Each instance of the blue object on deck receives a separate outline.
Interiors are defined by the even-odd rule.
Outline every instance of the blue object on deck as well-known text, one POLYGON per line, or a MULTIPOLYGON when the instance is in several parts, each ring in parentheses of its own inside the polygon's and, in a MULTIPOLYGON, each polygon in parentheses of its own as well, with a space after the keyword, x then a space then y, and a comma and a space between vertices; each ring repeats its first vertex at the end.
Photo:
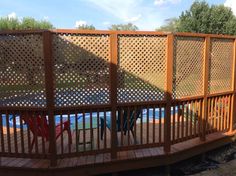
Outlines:
MULTIPOLYGON (((127 132, 127 131, 131 131, 131 132, 133 135, 134 136, 133 128, 135 123, 135 120, 139 119, 141 116, 142 111, 141 109, 133 110, 128 111, 126 108, 125 110, 121 110, 115 115, 117 116, 116 121, 116 131, 119 132, 123 131, 125 136, 127 132), (123 117, 123 119, 120 118, 123 117)), ((100 117, 101 121, 101 140, 103 140, 103 136, 105 127, 107 127, 110 131, 111 129, 111 117, 105 119, 105 118, 100 117), (106 122, 106 123, 103 122, 107 121, 106 122)))
MULTIPOLYGON (((164 118, 165 114, 164 108, 158 109, 160 108, 155 108, 155 113, 154 112, 153 109, 144 109, 142 110, 143 116, 143 122, 146 122, 147 114, 148 111, 149 117, 151 119, 152 119, 154 114, 155 114, 155 118, 155 119, 164 118)), ((78 124, 81 123, 82 125, 83 121, 83 115, 84 114, 81 113, 77 114, 77 119, 76 119, 75 120, 76 116, 75 114, 70 114, 70 118, 71 126, 74 130, 76 121, 78 119, 78 124)), ((15 115, 16 122, 15 124, 16 128, 20 128, 20 117, 19 115, 15 115)), ((13 116, 12 114, 9 114, 9 127, 14 127, 13 116)), ((7 119, 5 114, 2 114, 2 120, 3 126, 7 126, 7 119)), ((85 123, 90 123, 90 113, 85 113, 85 123)), ((55 118, 56 125, 60 123, 60 115, 56 115, 55 118)), ((109 120, 111 117, 111 112, 109 111, 106 112, 106 118, 109 120)), ((93 112, 92 115, 92 119, 97 119, 97 112, 93 112)), ((62 115, 62 119, 65 120, 69 119, 67 114, 64 115, 62 115)), ((99 112, 99 118, 105 117, 104 116, 104 112, 99 112)), ((22 126, 24 130, 28 126, 23 122, 22 126)), ((95 128, 98 126, 95 123, 93 127, 95 128)), ((176 114, 178 110, 176 106, 175 112, 176 114)), ((173 109, 172 107, 171 113, 173 116, 173 109)), ((100 127, 100 124, 99 125, 100 127)))

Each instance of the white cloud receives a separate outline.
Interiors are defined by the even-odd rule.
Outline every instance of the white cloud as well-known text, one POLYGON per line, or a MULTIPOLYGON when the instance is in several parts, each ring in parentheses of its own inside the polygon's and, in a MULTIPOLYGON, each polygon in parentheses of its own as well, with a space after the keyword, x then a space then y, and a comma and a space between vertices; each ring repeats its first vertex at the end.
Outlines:
POLYGON ((165 4, 169 4, 168 3, 172 4, 176 4, 181 2, 181 0, 154 0, 154 5, 161 6, 165 4))
POLYGON ((86 0, 86 2, 88 2, 97 8, 102 10, 104 12, 108 13, 120 21, 120 23, 126 23, 130 22, 136 25, 137 25, 140 30, 153 30, 158 26, 160 26, 161 22, 162 21, 158 20, 161 16, 161 12, 157 10, 155 6, 151 3, 147 4, 146 0, 125 0, 125 2, 121 0, 86 0))
POLYGON ((166 0, 155 0, 154 3, 156 5, 162 5, 166 3, 166 0))
POLYGON ((126 17, 124 19, 125 22, 131 22, 132 23, 138 21, 142 16, 140 13, 139 15, 131 17, 130 18, 126 17))
POLYGON ((48 16, 44 16, 43 19, 45 20, 49 20, 49 17, 48 16))
POLYGON ((86 21, 80 20, 75 22, 75 26, 76 28, 80 26, 87 25, 88 23, 86 21))
POLYGON ((110 25, 111 23, 108 21, 104 21, 102 24, 106 26, 110 25))
POLYGON ((13 12, 7 15, 7 17, 11 19, 15 19, 17 17, 15 12, 13 12))
POLYGON ((235 16, 236 14, 236 0, 226 0, 224 4, 226 7, 231 7, 231 8, 233 12, 235 16))
POLYGON ((113 0, 87 0, 89 1, 98 7, 110 13, 116 17, 123 20, 123 21, 127 21, 127 20, 132 18, 138 15, 139 15, 139 13, 137 14, 135 9, 139 6, 137 5, 142 1, 140 0, 126 0, 125 3, 123 1, 113 0))

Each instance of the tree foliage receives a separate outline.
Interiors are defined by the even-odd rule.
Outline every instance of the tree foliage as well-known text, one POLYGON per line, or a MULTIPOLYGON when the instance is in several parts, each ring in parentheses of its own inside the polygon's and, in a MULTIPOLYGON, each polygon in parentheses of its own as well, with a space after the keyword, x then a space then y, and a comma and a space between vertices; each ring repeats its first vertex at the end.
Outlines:
POLYGON ((29 17, 25 17, 21 20, 20 20, 17 18, 1 17, 0 20, 0 30, 16 30, 33 29, 52 29, 53 27, 53 25, 49 22, 45 20, 37 20, 33 18, 29 17))
POLYGON ((131 23, 127 23, 129 24, 114 24, 110 26, 112 27, 109 27, 109 30, 119 30, 120 31, 121 30, 134 31, 138 30, 138 27, 135 25, 131 23))
POLYGON ((95 30, 96 28, 92 25, 84 24, 86 25, 81 25, 76 28, 76 29, 83 30, 95 30))
POLYGON ((49 22, 44 20, 40 21, 38 21, 33 18, 29 17, 25 17, 25 19, 24 17, 21 23, 21 28, 24 29, 52 29, 53 27, 53 25, 49 22))
POLYGON ((171 19, 166 19, 165 22, 165 24, 159 28, 156 29, 156 31, 162 31, 175 32, 177 31, 178 21, 178 19, 176 18, 169 18, 171 19))
POLYGON ((181 15, 179 18, 179 23, 177 27, 177 31, 184 32, 191 32, 204 33, 225 34, 229 34, 231 35, 236 34, 236 18, 233 13, 231 9, 222 5, 214 5, 210 6, 204 1, 195 1, 192 5, 190 9, 184 12, 183 11, 181 15))
POLYGON ((230 8, 223 5, 211 5, 211 6, 205 1, 194 1, 189 10, 182 12, 182 13, 179 18, 166 20, 166 24, 162 26, 158 29, 157 30, 167 31, 176 32, 174 31, 181 32, 190 32, 203 33, 224 34, 235 35, 236 33, 236 18, 230 8))

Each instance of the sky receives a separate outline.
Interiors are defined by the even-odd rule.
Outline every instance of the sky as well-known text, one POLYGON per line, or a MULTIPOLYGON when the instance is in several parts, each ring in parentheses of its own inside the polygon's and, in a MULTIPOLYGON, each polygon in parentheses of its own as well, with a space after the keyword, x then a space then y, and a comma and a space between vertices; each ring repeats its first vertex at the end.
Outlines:
MULTIPOLYGON (((153 30, 164 24, 166 19, 177 17, 181 14, 181 12, 189 9, 194 0, 0 0, 0 17, 9 16, 7 17, 13 18, 17 17, 21 19, 24 17, 32 17, 39 20, 48 20, 57 28, 74 28, 77 26, 85 24, 92 24, 97 28, 95 29, 106 30, 112 24, 124 24, 130 22, 136 25, 141 30, 153 30)), ((236 0, 208 0, 208 4, 223 4, 226 6, 231 7, 236 16, 236 0)))

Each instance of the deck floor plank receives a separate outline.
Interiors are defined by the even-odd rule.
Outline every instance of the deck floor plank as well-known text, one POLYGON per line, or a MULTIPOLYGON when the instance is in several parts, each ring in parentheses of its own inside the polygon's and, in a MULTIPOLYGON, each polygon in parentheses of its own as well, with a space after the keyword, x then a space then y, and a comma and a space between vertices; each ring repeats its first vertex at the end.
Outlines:
POLYGON ((103 154, 97 154, 95 157, 95 163, 103 163, 103 154))
MULTIPOLYGON (((165 154, 162 146, 158 147, 151 147, 140 149, 136 149, 123 151, 119 151, 116 159, 111 159, 110 153, 100 153, 92 155, 78 156, 71 156, 71 158, 58 159, 58 163, 57 168, 76 167, 87 165, 95 165, 101 163, 108 163, 112 161, 119 161, 131 159, 138 159, 151 157, 160 156, 165 154)), ((5 167, 26 168, 50 168, 50 160, 44 159, 37 159, 21 158, 1 157, 1 166, 5 167)), ((171 153, 177 153, 189 149, 189 148, 199 146, 204 143, 199 139, 201 138, 197 137, 186 141, 182 142, 171 145, 171 153)), ((224 133, 216 132, 206 136, 206 141, 209 142, 217 140, 223 137, 229 135, 233 135, 230 133, 224 133)), ((17 134, 18 144, 18 151, 21 151, 20 138, 17 134)), ((60 149, 61 144, 60 137, 57 141, 57 148, 60 149)), ((67 134, 64 134, 64 145, 68 142, 67 134)), ((38 140, 39 146, 39 151, 42 152, 41 148, 42 140, 38 140)), ((70 151, 68 146, 64 148, 64 152, 67 153, 70 151)), ((73 141, 77 137, 75 132, 72 133, 73 141)), ((74 148, 71 148, 72 153, 73 152, 77 151, 74 143, 74 148)), ((94 136, 96 136, 97 129, 93 129, 94 136)), ((46 152, 48 152, 48 142, 46 142, 46 152)), ((107 146, 109 146, 109 137, 107 137, 108 141, 107 142, 107 146)), ((25 147, 25 153, 28 153, 28 149, 25 147)), ((89 143, 87 149, 92 148, 89 143)), ((107 136, 109 136, 109 130, 107 130, 107 136)), ((23 135, 28 135, 25 131, 23 135)), ((89 139, 91 140, 95 140, 94 143, 97 139, 89 139)), ((27 140, 27 136, 23 137, 27 140)), ((35 153, 35 149, 31 152, 35 153)), ((5 148, 7 151, 7 144, 5 148)), ((60 154, 60 150, 58 150, 59 155, 60 154)), ((100 143, 104 143, 101 140, 100 143)), ((97 144, 93 145, 97 147, 97 144)), ((149 135, 152 136, 151 132, 149 135)), ((130 140, 132 144, 132 142, 134 141, 130 140)), ((126 141, 124 138, 124 142, 126 141)))

